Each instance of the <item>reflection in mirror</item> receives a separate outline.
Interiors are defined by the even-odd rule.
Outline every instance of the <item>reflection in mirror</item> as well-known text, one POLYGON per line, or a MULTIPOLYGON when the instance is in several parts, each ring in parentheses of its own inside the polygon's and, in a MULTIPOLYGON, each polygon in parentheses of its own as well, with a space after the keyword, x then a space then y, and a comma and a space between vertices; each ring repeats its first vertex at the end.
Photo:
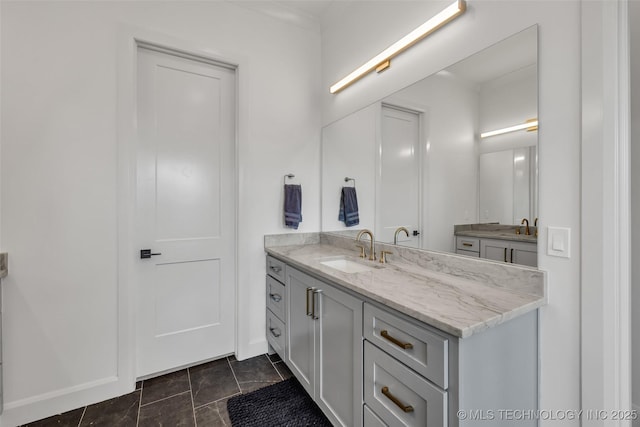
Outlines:
MULTIPOLYGON (((426 249, 456 252, 456 230, 476 231, 485 236, 499 238, 521 231, 518 226, 525 217, 532 225, 537 215, 537 132, 523 130, 480 139, 480 133, 520 124, 537 117, 537 27, 533 26, 477 53, 394 94, 325 127, 323 131, 322 162, 322 231, 351 231, 338 221, 339 196, 345 175, 357 178, 360 224, 356 227, 373 229, 377 240, 392 243, 395 237, 400 244, 426 249), (396 233, 399 227, 406 227, 410 233, 396 233)), ((528 243, 536 243, 533 234, 522 238, 528 243)))

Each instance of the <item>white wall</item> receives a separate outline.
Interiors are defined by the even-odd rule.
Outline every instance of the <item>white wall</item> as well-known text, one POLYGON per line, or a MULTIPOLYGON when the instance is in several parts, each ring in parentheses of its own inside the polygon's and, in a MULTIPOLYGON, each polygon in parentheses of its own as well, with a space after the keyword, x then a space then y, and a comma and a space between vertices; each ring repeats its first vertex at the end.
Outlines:
MULTIPOLYGON (((323 122, 328 123, 388 95, 473 53, 534 24, 539 24, 539 118, 542 124, 539 131, 540 187, 539 214, 542 226, 539 241, 539 248, 546 248, 546 227, 550 225, 571 228, 571 259, 549 257, 541 250, 539 254, 539 267, 548 271, 549 304, 540 310, 541 409, 580 409, 580 96, 580 3, 576 1, 523 1, 515 2, 493 1, 467 2, 468 10, 464 15, 393 60, 392 68, 381 74, 371 74, 337 95, 328 94, 329 86, 394 41, 446 6, 450 2, 378 2, 373 5, 353 2, 342 10, 342 20, 323 33, 322 46, 323 64, 323 122)), ((579 421, 565 421, 561 425, 578 425, 579 421)), ((554 421, 542 421, 542 425, 549 425, 554 421)))
POLYGON ((283 174, 292 172, 303 186, 303 220, 298 231, 316 231, 319 227, 319 169, 320 115, 318 85, 320 77, 320 37, 317 31, 304 29, 225 2, 1 2, 2 82, 1 249, 10 253, 11 274, 3 283, 3 352, 5 413, 1 425, 10 426, 114 396, 116 390, 101 387, 115 380, 133 386, 133 378, 117 378, 122 372, 118 359, 118 325, 117 158, 117 109, 118 35, 122 24, 166 35, 222 57, 243 58, 240 78, 238 261, 238 358, 244 358, 266 351, 264 328, 264 234, 291 231, 282 227, 281 199, 283 174))
POLYGON ((453 225, 477 222, 477 202, 478 162, 477 145, 475 137, 478 127, 478 92, 474 86, 449 74, 436 74, 388 98, 391 104, 403 106, 420 106, 425 112, 425 125, 424 134, 425 142, 423 164, 423 234, 422 247, 431 250, 453 252, 453 225))
POLYGON ((359 224, 354 229, 366 229, 374 230, 375 194, 375 171, 376 159, 377 131, 380 113, 380 103, 375 103, 325 127, 322 131, 322 231, 332 231, 348 229, 344 223, 338 220, 340 193, 342 186, 352 186, 353 182, 345 183, 344 177, 356 178, 356 193, 358 198, 359 224))
MULTIPOLYGON (((630 1, 629 5, 630 29, 631 37, 630 41, 631 113, 631 190, 632 254, 631 262, 632 266, 632 359, 632 401, 636 410, 640 411, 640 267, 640 2, 630 1)), ((634 423, 634 427, 640 426, 640 419, 634 423)))

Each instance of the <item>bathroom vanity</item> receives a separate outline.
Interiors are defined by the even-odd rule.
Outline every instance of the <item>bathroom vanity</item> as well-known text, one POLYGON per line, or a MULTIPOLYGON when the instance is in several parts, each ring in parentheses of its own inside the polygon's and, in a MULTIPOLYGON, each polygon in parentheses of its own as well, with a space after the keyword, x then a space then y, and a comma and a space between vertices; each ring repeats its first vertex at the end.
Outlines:
MULTIPOLYGON (((450 426, 509 425, 514 421, 504 416, 509 410, 534 411, 538 408, 538 308, 546 303, 544 272, 530 268, 494 263, 454 255, 379 244, 376 251, 391 251, 386 264, 359 258, 353 239, 324 233, 265 236, 267 259, 267 336, 272 349, 279 354, 303 386, 335 426, 450 426)), ((535 425, 535 420, 521 420, 520 425, 535 425)))
POLYGON ((537 239, 534 226, 529 230, 530 234, 526 234, 524 231, 520 232, 525 227, 499 225, 495 224, 473 224, 469 225, 454 225, 455 247, 457 254, 493 260, 508 263, 524 265, 533 267, 537 267, 537 239))

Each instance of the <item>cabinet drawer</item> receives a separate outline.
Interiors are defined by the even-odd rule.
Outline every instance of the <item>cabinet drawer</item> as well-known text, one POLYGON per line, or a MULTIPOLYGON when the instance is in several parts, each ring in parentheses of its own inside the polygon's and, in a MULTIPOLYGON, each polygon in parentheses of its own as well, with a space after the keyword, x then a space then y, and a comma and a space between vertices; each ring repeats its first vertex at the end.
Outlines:
POLYGON ((266 333, 268 342, 283 360, 285 356, 285 332, 286 332, 284 323, 279 319, 269 310, 267 310, 267 317, 266 321, 267 327, 266 333))
POLYGON ((398 361, 370 343, 365 341, 364 352, 364 403, 372 409, 385 424, 421 427, 427 426, 432 427, 447 425, 447 392, 440 389, 398 361))
POLYGON ((463 255, 467 256, 474 257, 478 258, 480 256, 479 252, 468 251, 466 250, 457 249, 456 252, 456 254, 463 255))
POLYGON ((285 278, 285 264, 281 261, 271 256, 267 255, 266 260, 266 266, 267 274, 278 280, 284 284, 285 278))
POLYGON ((387 427, 387 425, 366 405, 364 405, 364 427, 387 427))
POLYGON ((448 389, 448 339, 423 327, 419 327, 395 315, 366 303, 364 303, 364 337, 423 376, 444 389, 448 389))
POLYGON ((476 252, 480 252, 480 244, 478 238, 473 238, 458 236, 456 239, 456 249, 461 250, 476 252))
POLYGON ((266 297, 266 302, 267 308, 273 312, 280 320, 284 321, 285 317, 285 286, 281 283, 269 276, 267 276, 266 281, 267 290, 266 297))

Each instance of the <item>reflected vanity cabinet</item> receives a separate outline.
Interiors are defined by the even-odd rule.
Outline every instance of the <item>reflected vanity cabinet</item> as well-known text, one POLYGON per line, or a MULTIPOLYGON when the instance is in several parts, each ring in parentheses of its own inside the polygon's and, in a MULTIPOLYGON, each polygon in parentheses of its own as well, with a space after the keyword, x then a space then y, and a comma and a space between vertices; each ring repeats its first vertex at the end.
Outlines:
POLYGON ((486 239, 480 240, 480 257, 493 260, 535 267, 537 266, 537 243, 531 243, 486 239))
POLYGON ((268 342, 272 349, 284 360, 285 356, 286 335, 285 320, 285 306, 286 302, 285 293, 285 264, 281 261, 267 255, 266 266, 267 266, 266 287, 266 328, 267 326, 266 334, 268 342))
POLYGON ((478 238, 462 236, 456 236, 456 253, 462 255, 477 257, 498 261, 535 267, 537 267, 537 243, 509 241, 507 240, 478 238))

